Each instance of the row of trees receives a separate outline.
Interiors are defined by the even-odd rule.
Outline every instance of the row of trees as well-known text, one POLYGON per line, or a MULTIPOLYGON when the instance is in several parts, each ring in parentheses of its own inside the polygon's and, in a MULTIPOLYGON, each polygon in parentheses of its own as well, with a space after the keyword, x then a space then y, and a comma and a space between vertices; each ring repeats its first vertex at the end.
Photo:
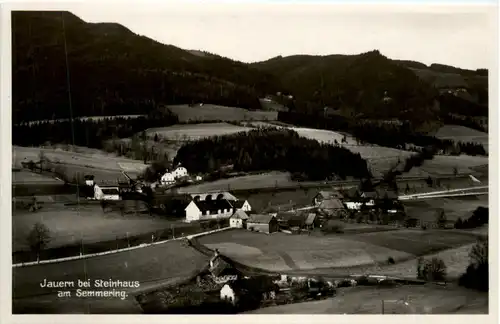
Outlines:
POLYGON ((412 144, 419 147, 425 147, 430 146, 445 153, 455 154, 463 153, 473 155, 486 155, 484 148, 481 144, 471 143, 454 142, 450 140, 444 140, 424 134, 415 131, 410 122, 403 122, 400 124, 392 123, 374 122, 367 120, 359 120, 351 119, 341 116, 332 116, 327 118, 323 116, 291 112, 278 112, 278 121, 301 126, 337 131, 348 132, 358 139, 362 143, 364 142, 389 147, 401 149, 407 147, 407 144, 412 144))
POLYGON ((489 212, 488 208, 484 207, 478 207, 468 219, 463 220, 460 218, 458 218, 455 224, 455 228, 460 229, 476 228, 486 224, 488 224, 489 212))
POLYGON ((104 142, 109 139, 131 137, 149 128, 158 127, 164 127, 178 123, 178 117, 167 111, 166 113, 155 112, 143 117, 134 118, 126 117, 107 118, 100 120, 85 120, 75 119, 73 122, 69 121, 61 121, 33 123, 25 123, 13 125, 12 134, 12 142, 14 145, 27 146, 35 146, 42 145, 46 143, 62 143, 101 149, 105 147, 104 142))
POLYGON ((181 163, 192 173, 208 173, 225 166, 232 165, 235 171, 244 171, 279 170, 305 173, 310 180, 323 180, 334 174, 342 178, 349 176, 360 178, 369 176, 367 164, 361 156, 341 147, 319 143, 315 140, 307 139, 299 136, 295 131, 284 129, 266 128, 268 129, 258 129, 226 136, 213 137, 186 144, 180 148, 174 160, 174 164, 181 163))

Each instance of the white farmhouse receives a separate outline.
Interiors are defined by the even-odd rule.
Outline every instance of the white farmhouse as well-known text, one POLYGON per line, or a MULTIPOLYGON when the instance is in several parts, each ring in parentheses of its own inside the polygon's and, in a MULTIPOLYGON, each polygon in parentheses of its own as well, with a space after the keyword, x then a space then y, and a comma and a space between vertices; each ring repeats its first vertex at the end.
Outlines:
POLYGON ((161 177, 160 182, 164 185, 175 184, 176 180, 189 175, 186 168, 180 166, 175 169, 175 170, 171 172, 167 172, 161 177))
POLYGON ((220 292, 220 299, 231 303, 234 305, 237 303, 238 299, 237 293, 236 293, 231 284, 228 283, 223 286, 220 292))
POLYGON ((189 222, 203 220, 223 218, 229 218, 233 213, 234 209, 231 205, 227 200, 219 199, 221 200, 195 201, 196 200, 191 201, 185 209, 186 217, 186 221, 189 222))
POLYGON ((171 184, 175 183, 175 178, 173 174, 174 173, 167 172, 161 177, 160 182, 165 185, 171 184))
POLYGON ((242 228, 246 227, 246 222, 248 219, 249 218, 247 214, 243 210, 239 209, 229 218, 230 227, 238 228, 242 228))
POLYGON ((172 173, 175 179, 177 179, 188 175, 187 169, 184 167, 178 166, 172 173))

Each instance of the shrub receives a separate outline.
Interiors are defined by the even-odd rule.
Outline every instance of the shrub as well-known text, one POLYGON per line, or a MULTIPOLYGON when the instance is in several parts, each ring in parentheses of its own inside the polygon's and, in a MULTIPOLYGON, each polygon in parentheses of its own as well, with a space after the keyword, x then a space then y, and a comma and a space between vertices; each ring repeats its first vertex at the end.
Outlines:
POLYGON ((395 264, 395 260, 391 257, 389 257, 387 261, 388 264, 395 264))
POLYGON ((429 260, 423 262, 419 258, 418 271, 417 269, 418 275, 418 279, 430 281, 435 281, 444 280, 446 276, 446 266, 443 260, 435 257, 429 260))

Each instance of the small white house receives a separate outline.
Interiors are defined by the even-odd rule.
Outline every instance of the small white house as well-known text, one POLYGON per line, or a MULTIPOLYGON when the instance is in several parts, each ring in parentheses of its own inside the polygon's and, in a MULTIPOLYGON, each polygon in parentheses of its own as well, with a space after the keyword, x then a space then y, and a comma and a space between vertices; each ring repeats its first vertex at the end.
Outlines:
POLYGON ((175 178, 173 174, 169 172, 166 172, 161 178, 160 182, 163 184, 171 184, 175 183, 175 178))
POLYGON ((172 173, 175 179, 177 179, 188 175, 187 169, 184 167, 177 167, 172 173))
POLYGON ((243 228, 246 226, 246 222, 248 219, 249 218, 247 214, 243 210, 239 209, 231 216, 229 220, 230 224, 230 227, 239 228, 243 228))
POLYGON ((238 299, 238 297, 234 290, 231 286, 230 284, 226 284, 221 288, 220 293, 220 299, 231 303, 234 305, 237 303, 238 299))

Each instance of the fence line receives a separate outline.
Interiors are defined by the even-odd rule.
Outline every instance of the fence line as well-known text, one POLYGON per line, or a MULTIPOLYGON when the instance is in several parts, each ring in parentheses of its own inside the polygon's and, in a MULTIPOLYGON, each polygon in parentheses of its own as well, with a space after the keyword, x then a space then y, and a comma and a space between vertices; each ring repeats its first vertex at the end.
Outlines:
POLYGON ((166 243, 171 241, 187 239, 189 240, 193 238, 231 229, 231 227, 225 227, 225 228, 213 230, 205 232, 184 236, 157 242, 148 243, 144 243, 137 246, 129 247, 121 249, 107 251, 98 253, 88 254, 84 254, 76 256, 63 258, 46 260, 29 262, 13 264, 12 268, 21 267, 39 265, 43 264, 56 263, 68 261, 73 260, 84 259, 92 257, 129 251, 137 249, 144 248, 155 245, 166 243))

